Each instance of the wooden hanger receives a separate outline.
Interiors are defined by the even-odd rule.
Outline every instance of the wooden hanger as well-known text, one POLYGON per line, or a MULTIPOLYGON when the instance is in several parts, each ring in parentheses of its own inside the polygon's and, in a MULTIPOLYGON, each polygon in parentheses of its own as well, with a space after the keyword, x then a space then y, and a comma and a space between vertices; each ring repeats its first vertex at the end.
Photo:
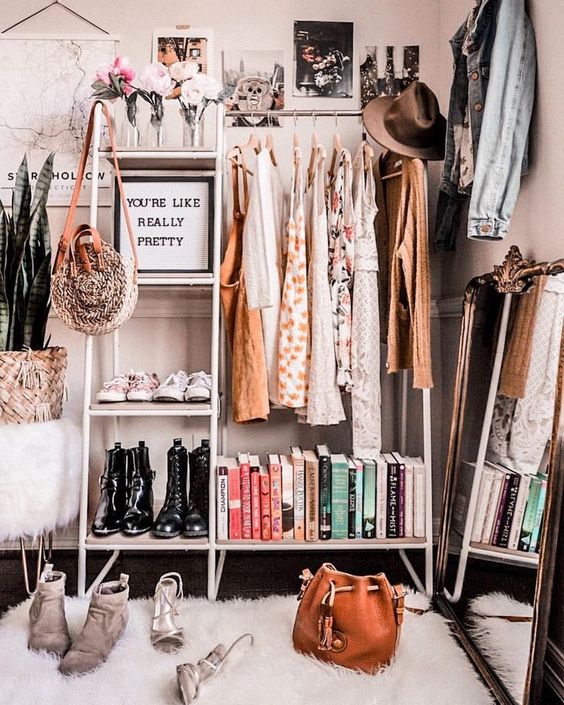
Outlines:
POLYGON ((398 177, 402 175, 402 171, 403 159, 400 157, 393 166, 397 170, 393 172, 382 177, 382 181, 387 180, 398 177))
POLYGON ((333 153, 329 173, 330 178, 334 177, 334 173, 337 157, 337 155, 340 154, 343 149, 341 138, 338 129, 338 124, 337 111, 334 111, 335 123, 335 131, 333 141, 333 153))
POLYGON ((313 129, 311 140, 311 151, 310 158, 307 170, 307 183, 308 189, 313 181, 316 161, 316 157, 318 152, 319 141, 318 136, 316 130, 316 120, 315 110, 312 111, 313 129))
POLYGON ((238 156, 242 153, 243 149, 249 148, 249 142, 244 145, 237 145, 227 152, 226 159, 234 164, 239 168, 244 171, 249 175, 253 176, 253 172, 245 166, 238 160, 238 156))
MULTIPOLYGON (((277 160, 275 155, 274 148, 273 138, 271 133, 267 133, 265 140, 265 147, 268 151, 270 155, 271 160, 274 166, 278 166, 277 160)), ((270 128, 270 111, 267 111, 267 123, 270 128)))

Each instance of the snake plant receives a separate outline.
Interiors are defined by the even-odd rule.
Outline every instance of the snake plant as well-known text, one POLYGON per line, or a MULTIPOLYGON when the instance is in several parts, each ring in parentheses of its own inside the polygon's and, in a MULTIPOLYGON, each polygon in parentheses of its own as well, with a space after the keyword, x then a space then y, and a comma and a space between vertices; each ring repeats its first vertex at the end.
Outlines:
POLYGON ((10 214, 0 200, 0 350, 19 350, 26 346, 35 349, 43 349, 47 321, 50 305, 51 254, 50 235, 46 203, 52 177, 54 154, 50 154, 46 160, 38 176, 33 199, 27 161, 25 155, 16 175, 10 214))

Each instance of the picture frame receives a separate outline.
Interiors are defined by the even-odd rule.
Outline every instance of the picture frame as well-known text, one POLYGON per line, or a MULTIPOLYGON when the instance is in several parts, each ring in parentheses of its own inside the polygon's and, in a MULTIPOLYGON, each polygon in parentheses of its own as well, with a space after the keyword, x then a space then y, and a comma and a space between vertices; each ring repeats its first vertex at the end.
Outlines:
MULTIPOLYGON (((138 257, 138 271, 140 275, 193 276, 211 275, 213 271, 213 253, 214 181, 213 176, 172 174, 122 175, 123 186, 135 237, 138 257)), ((114 246, 118 252, 131 256, 132 252, 119 190, 116 183, 114 218, 114 246)))
POLYGON ((196 60, 200 67, 200 71, 209 75, 213 75, 213 30, 209 28, 184 27, 180 25, 176 27, 162 27, 153 29, 152 38, 151 61, 163 63, 168 66, 177 61, 196 60))

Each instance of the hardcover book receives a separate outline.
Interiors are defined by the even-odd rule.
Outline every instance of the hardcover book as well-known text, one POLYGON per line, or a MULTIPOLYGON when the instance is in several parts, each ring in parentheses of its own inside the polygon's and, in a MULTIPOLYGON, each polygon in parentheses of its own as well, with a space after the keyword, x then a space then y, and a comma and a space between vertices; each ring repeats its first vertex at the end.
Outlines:
POLYGON ((348 478, 349 474, 348 461, 344 454, 332 454, 330 458, 331 466, 331 538, 336 539, 344 539, 348 538, 348 478))
POLYGON ((319 465, 319 538, 322 540, 329 540, 332 536, 332 475, 331 454, 329 448, 325 445, 319 445, 315 447, 319 465))
POLYGON ((363 538, 372 539, 376 537, 376 519, 375 515, 376 509, 376 468, 374 460, 370 459, 363 459, 364 467, 363 509, 363 538))
POLYGON ((355 460, 352 458, 348 458, 348 538, 352 539, 356 538, 356 487, 357 469, 355 460))
POLYGON ((268 454, 268 468, 270 476, 271 521, 272 531, 272 541, 282 540, 283 535, 282 528, 282 474, 279 455, 275 454, 268 454))
POLYGON ((270 493, 270 477, 267 468, 261 466, 260 471, 260 494, 261 516, 261 539, 264 541, 270 541, 272 537, 271 506, 270 493))
POLYGON ((422 538, 426 537, 426 469, 424 461, 421 457, 416 457, 410 459, 413 464, 414 472, 414 530, 413 535, 417 538, 422 538))
POLYGON ((531 476, 529 494, 527 500, 525 512, 522 525, 518 547, 520 551, 528 552, 531 544, 531 540, 539 497, 542 482, 538 475, 531 476))
POLYGON ((252 538, 252 520, 251 497, 250 459, 248 453, 238 453, 238 459, 240 472, 241 492, 242 539, 247 540, 252 538))
POLYGON ((398 464, 394 456, 390 452, 383 455, 387 463, 388 475, 387 512, 387 522, 386 537, 393 539, 399 537, 399 469, 398 464))
POLYGON ((412 458, 406 457, 405 460, 405 520, 404 535, 406 538, 410 538, 414 536, 414 466, 412 458))
POLYGON ((529 493, 532 478, 530 474, 526 474, 521 476, 514 512, 509 535, 508 548, 515 550, 518 548, 527 500, 529 493))
POLYGON ((354 461, 356 468, 356 508, 355 531, 355 538, 361 539, 363 534, 363 496, 364 474, 364 465, 361 459, 355 458, 354 461))
POLYGON ((305 495, 306 505, 305 530, 305 535, 306 541, 317 541, 319 538, 319 493, 318 470, 318 460, 314 451, 306 449, 303 453, 305 464, 305 473, 306 491, 305 495))
POLYGON ((294 472, 294 538, 297 540, 305 540, 305 468, 303 454, 300 447, 291 447, 291 455, 294 472))
POLYGON ((380 454, 376 461, 376 538, 385 540, 387 531, 387 463, 383 455, 384 454, 380 454))
POLYGON ((537 473, 541 483, 535 515, 534 524, 531 539, 530 552, 538 553, 538 547, 544 511, 548 478, 546 474, 541 473, 537 473))
MULTIPOLYGON (((500 546, 499 542, 510 495, 510 490, 513 486, 515 476, 514 472, 505 469, 504 477, 500 499, 497 510, 494 529, 492 545, 500 546)), ((514 504, 516 497, 516 489, 512 500, 514 504)))
POLYGON ((260 460, 258 455, 250 455, 251 487, 251 509, 252 531, 252 540, 261 541, 261 508, 260 485, 260 460))
POLYGON ((481 542, 487 544, 491 544, 495 526, 495 522, 505 476, 505 473, 494 467, 495 472, 492 484, 492 488, 489 497, 485 516, 481 542))
MULTIPOLYGON (((471 541, 480 543, 484 527, 486 513, 495 475, 495 470, 487 465, 484 465, 482 472, 474 516, 474 520, 471 535, 471 541)), ((471 472, 474 478, 477 464, 464 462, 463 464, 465 471, 471 472)))
POLYGON ((233 458, 233 464, 228 465, 228 495, 229 517, 229 540, 241 540, 242 536, 241 496, 240 475, 240 471, 236 460, 233 458))
POLYGON ((228 503, 228 465, 231 461, 235 464, 235 459, 227 459, 220 456, 217 460, 217 540, 228 540, 229 536, 228 532, 229 528, 228 515, 229 510, 228 503))
POLYGON ((392 454, 396 460, 398 471, 398 537, 405 537, 405 463, 403 457, 398 453, 394 452, 392 454))
POLYGON ((280 455, 280 460, 282 475, 282 521, 283 539, 294 539, 294 494, 293 465, 290 456, 286 455, 280 455))

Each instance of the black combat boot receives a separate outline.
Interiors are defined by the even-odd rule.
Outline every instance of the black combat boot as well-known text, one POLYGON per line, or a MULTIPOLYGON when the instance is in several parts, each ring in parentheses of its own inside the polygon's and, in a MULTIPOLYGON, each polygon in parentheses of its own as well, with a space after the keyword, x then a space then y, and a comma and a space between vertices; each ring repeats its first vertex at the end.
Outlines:
POLYGON ((177 438, 167 454, 167 489, 164 503, 155 522, 152 533, 158 538, 170 538, 178 536, 183 529, 187 511, 187 450, 182 444, 182 439, 177 438))
POLYGON ((209 488, 210 454, 209 440, 203 439, 200 446, 189 453, 190 480, 189 485, 189 504, 183 532, 184 536, 192 538, 208 536, 208 528, 209 488))
POLYGON ((106 456, 104 472, 100 477, 100 498, 92 526, 92 532, 96 535, 106 535, 118 532, 123 528, 124 517, 127 510, 127 499, 126 450, 121 447, 121 443, 116 443, 114 448, 106 450, 106 456))
POLYGON ((124 518, 123 533, 130 535, 136 535, 144 533, 150 530, 153 524, 153 481, 155 474, 150 465, 149 450, 146 446, 144 441, 139 441, 138 447, 127 450, 127 474, 129 485, 129 495, 128 508, 124 518))

